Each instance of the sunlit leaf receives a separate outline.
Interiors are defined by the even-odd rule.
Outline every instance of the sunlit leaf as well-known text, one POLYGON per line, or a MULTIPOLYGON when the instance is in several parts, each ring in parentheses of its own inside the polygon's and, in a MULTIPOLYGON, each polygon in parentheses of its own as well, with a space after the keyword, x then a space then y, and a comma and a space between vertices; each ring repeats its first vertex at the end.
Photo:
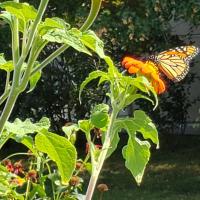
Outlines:
POLYGON ((47 33, 42 36, 43 39, 48 41, 50 42, 54 42, 64 44, 66 44, 72 47, 78 51, 81 52, 85 53, 89 55, 91 55, 90 51, 89 51, 81 41, 81 39, 80 39, 82 34, 78 29, 74 28, 73 28, 69 30, 64 29, 54 28, 55 29, 50 29, 47 33))
POLYGON ((30 77, 30 82, 29 80, 30 86, 30 87, 28 91, 26 92, 28 93, 34 90, 37 84, 41 77, 41 71, 37 71, 35 74, 30 77))
POLYGON ((54 161, 56 162, 60 174, 63 182, 66 183, 69 181, 72 175, 75 168, 76 161, 77 157, 76 149, 75 148, 66 138, 53 133, 47 131, 47 130, 44 129, 38 133, 35 138, 35 144, 37 149, 42 152, 47 153, 50 158, 54 161))
POLYGON ((97 36, 93 31, 89 30, 85 32, 84 31, 82 37, 81 35, 81 40, 85 46, 86 46, 90 49, 97 53, 98 54, 100 58, 104 58, 105 57, 104 50, 104 45, 103 43, 97 36))
POLYGON ((123 156, 126 161, 125 160, 125 165, 131 172, 135 179, 138 185, 139 184, 141 183, 145 168, 147 163, 148 163, 150 156, 150 152, 149 150, 150 146, 149 142, 145 141, 141 141, 137 138, 134 136, 130 137, 129 137, 127 145, 123 148, 123 156))
POLYGON ((66 135, 69 140, 70 138, 70 137, 73 133, 78 131, 79 129, 79 128, 77 124, 73 124, 69 126, 63 126, 62 129, 63 131, 66 135))
POLYGON ((4 128, 4 133, 5 131, 7 135, 18 142, 24 141, 23 140, 23 138, 26 137, 27 134, 31 133, 38 132, 43 129, 49 129, 50 126, 50 122, 48 118, 44 117, 38 122, 36 123, 31 122, 31 120, 29 119, 24 120, 26 121, 22 121, 19 119, 18 118, 13 122, 12 123, 7 121, 4 128))
POLYGON ((101 128, 105 127, 108 123, 109 119, 108 110, 109 112, 109 106, 105 104, 100 104, 98 105, 97 105, 92 109, 90 119, 91 119, 91 123, 97 128, 101 128))
POLYGON ((39 34, 42 36, 46 34, 49 30, 57 28, 67 30, 70 28, 70 25, 67 23, 62 19, 57 17, 52 17, 54 18, 46 18, 44 22, 41 22, 38 29, 39 29, 39 34))
POLYGON ((11 1, 5 1, 7 2, 0 3, 0 7, 5 9, 8 12, 14 15, 18 18, 23 20, 24 22, 28 22, 29 20, 33 20, 35 19, 37 14, 37 10, 32 6, 27 3, 19 3, 11 1))

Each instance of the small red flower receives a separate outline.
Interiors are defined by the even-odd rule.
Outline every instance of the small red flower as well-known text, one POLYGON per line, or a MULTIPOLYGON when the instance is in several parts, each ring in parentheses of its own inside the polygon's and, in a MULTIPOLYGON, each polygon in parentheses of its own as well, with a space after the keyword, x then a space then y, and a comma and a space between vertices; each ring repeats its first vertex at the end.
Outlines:
POLYGON ((21 159, 20 161, 14 163, 14 173, 18 175, 19 174, 23 174, 24 170, 23 172, 23 167, 21 159))
POLYGON ((3 161, 3 163, 6 167, 6 169, 10 172, 14 172, 14 167, 12 163, 9 159, 7 159, 3 161))
POLYGON ((31 170, 27 173, 26 177, 29 181, 30 180, 35 183, 36 181, 37 183, 37 172, 35 170, 31 170))

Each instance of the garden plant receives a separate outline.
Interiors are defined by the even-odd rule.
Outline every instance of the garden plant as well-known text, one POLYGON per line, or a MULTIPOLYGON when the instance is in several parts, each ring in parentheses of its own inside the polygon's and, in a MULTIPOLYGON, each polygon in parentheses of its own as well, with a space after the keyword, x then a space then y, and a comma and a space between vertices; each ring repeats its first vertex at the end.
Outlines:
MULTIPOLYGON (((3 107, 0 120, 0 150, 9 139, 11 139, 26 146, 30 150, 26 153, 17 152, 3 159, 0 166, 0 199, 84 199, 88 200, 92 199, 98 178, 105 160, 109 158, 116 149, 120 138, 119 134, 128 134, 128 142, 123 148, 122 153, 125 163, 126 168, 130 171, 138 185, 141 183, 145 168, 150 158, 150 153, 151 141, 159 148, 158 134, 155 126, 147 115, 141 110, 135 110, 131 117, 121 117, 120 112, 137 100, 150 101, 154 110, 158 104, 157 95, 165 90, 164 84, 159 77, 158 73, 149 63, 141 62, 136 60, 130 64, 134 66, 140 65, 144 69, 149 69, 149 71, 139 71, 136 76, 130 76, 120 72, 115 66, 111 58, 104 53, 104 44, 93 31, 89 29, 97 16, 101 5, 101 0, 92 0, 89 14, 85 22, 79 29, 73 27, 62 19, 57 17, 49 18, 44 18, 44 14, 49 2, 48 0, 41 0, 38 10, 27 3, 22 3, 17 0, 13 1, 5 1, 0 4, 2 11, 0 15, 1 20, 10 26, 12 37, 11 48, 12 46, 12 58, 6 59, 3 53, 0 54, 0 69, 6 74, 5 89, 0 98, 0 103, 3 107), (95 80, 98 82, 97 86, 102 85, 106 88, 108 100, 107 103, 103 102, 92 107, 89 119, 81 119, 75 124, 67 125, 62 128, 66 136, 60 136, 50 130, 50 122, 48 118, 44 117, 38 122, 33 122, 29 119, 24 120, 16 119, 12 122, 8 121, 19 95, 26 95, 27 92, 31 92, 36 86, 41 77, 42 71, 51 61, 57 57, 70 47, 89 56, 98 55, 103 60, 107 70, 103 71, 97 70, 90 73, 80 87, 79 99, 81 105, 81 95, 84 91, 84 89, 90 82, 95 80), (74 144, 76 139, 76 134, 84 134, 87 140, 86 157, 82 159, 77 158, 77 152, 74 144), (58 49, 41 61, 39 56, 45 47, 55 44, 59 45, 58 49), (90 174, 90 178, 86 193, 82 189, 83 180, 81 175, 86 171, 90 174), (16 160, 15 157, 20 155, 27 156, 26 162, 23 160, 16 160), (99 143, 96 142, 98 137, 99 143)), ((126 66, 130 60, 127 57, 122 64, 126 66)), ((77 63, 77 67, 82 67, 77 63)))

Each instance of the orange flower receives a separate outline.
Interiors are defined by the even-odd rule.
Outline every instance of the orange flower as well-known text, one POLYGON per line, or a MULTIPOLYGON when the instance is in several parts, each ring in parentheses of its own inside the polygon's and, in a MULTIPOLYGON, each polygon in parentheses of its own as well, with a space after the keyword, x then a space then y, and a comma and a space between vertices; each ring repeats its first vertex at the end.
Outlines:
POLYGON ((162 79, 160 79, 159 74, 158 68, 156 66, 153 62, 149 61, 144 62, 131 57, 128 57, 128 56, 124 58, 122 62, 122 66, 123 66, 127 69, 130 74, 139 73, 140 73, 147 77, 151 83, 155 90, 157 94, 160 94, 164 92, 165 90, 165 85, 162 79))

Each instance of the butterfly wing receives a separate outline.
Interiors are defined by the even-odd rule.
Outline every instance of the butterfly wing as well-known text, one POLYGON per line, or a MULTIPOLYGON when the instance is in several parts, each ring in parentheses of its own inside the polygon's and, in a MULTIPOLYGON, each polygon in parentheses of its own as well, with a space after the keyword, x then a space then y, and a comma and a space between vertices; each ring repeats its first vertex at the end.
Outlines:
POLYGON ((156 56, 154 56, 154 60, 159 68, 167 77, 175 82, 179 82, 180 81, 185 77, 189 70, 189 62, 198 54, 199 50, 199 48, 194 46, 183 46, 179 47, 175 47, 177 48, 167 50, 160 53, 156 56))

